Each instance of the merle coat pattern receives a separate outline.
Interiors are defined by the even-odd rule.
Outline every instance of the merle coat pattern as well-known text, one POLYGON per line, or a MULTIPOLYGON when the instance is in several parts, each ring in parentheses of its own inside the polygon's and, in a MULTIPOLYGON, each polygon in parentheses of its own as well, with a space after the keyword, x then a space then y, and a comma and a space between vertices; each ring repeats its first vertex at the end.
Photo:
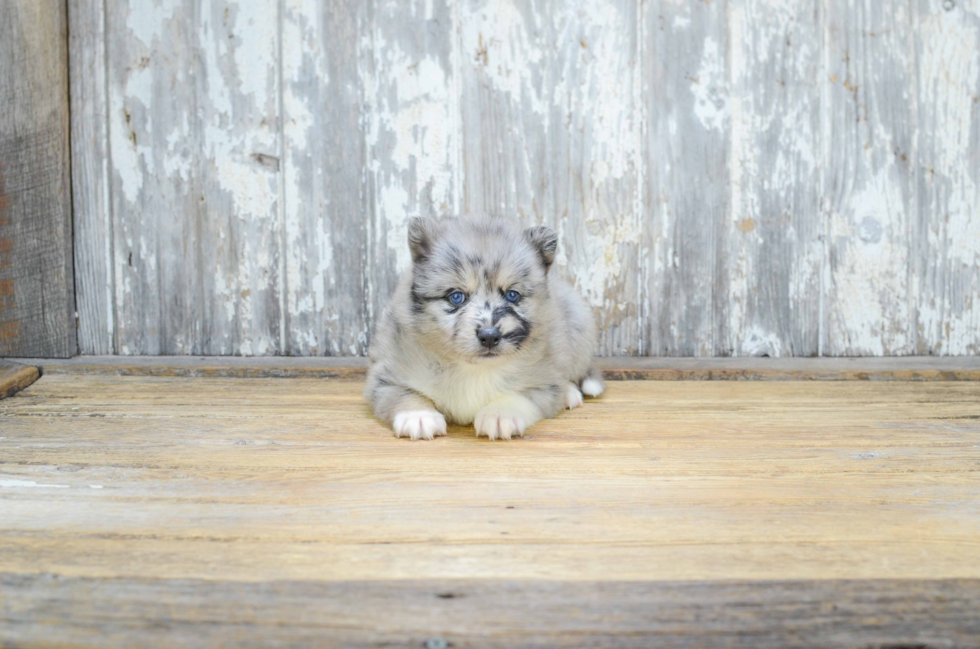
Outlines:
POLYGON ((446 434, 446 422, 474 425, 477 436, 505 440, 522 434, 539 419, 553 417, 564 408, 582 406, 582 395, 599 396, 605 387, 593 363, 596 334, 592 313, 583 299, 551 269, 557 246, 557 234, 546 226, 522 230, 504 218, 414 219, 410 222, 408 238, 413 264, 401 279, 377 327, 369 353, 371 362, 365 394, 377 417, 391 425, 396 436, 427 440, 446 434))

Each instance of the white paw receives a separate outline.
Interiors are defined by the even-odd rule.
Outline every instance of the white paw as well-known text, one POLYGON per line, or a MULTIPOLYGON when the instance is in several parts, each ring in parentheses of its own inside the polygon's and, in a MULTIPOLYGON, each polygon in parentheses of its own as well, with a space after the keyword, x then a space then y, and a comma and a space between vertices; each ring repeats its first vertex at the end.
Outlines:
POLYGON ((523 435, 526 429, 525 419, 519 414, 507 411, 491 405, 480 410, 475 417, 474 424, 477 437, 486 436, 491 440, 500 439, 509 439, 523 435))
POLYGON ((596 397, 600 395, 605 391, 605 384, 600 380, 592 378, 586 378, 582 383, 582 392, 586 395, 592 397, 596 397))
POLYGON ((393 429, 396 437, 407 437, 413 440, 423 439, 430 440, 437 436, 446 436, 446 422, 444 417, 441 413, 429 410, 403 412, 396 414, 393 423, 393 429))
POLYGON ((566 388, 565 401, 565 409, 572 409, 583 405, 583 396, 581 391, 573 384, 569 383, 566 388))

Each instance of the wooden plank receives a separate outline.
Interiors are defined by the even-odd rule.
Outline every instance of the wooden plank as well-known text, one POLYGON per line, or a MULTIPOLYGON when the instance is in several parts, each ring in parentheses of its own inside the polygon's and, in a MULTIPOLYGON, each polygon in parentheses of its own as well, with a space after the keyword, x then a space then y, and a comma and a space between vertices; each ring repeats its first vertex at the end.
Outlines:
POLYGON ((283 160, 286 306, 285 311, 285 352, 296 355, 329 355, 363 354, 370 313, 366 263, 370 234, 366 219, 365 173, 366 157, 359 58, 366 11, 365 3, 306 1, 284 4, 282 43, 283 75, 284 156, 283 160))
POLYGON ((429 444, 400 441, 371 416, 362 398, 363 382, 287 381, 47 375, 16 398, 0 402, 3 518, 0 528, 0 572, 107 578, 212 579, 221 581, 446 579, 673 580, 770 579, 980 579, 980 449, 977 445, 980 387, 978 383, 613 382, 604 397, 533 427, 524 441, 493 444, 475 437, 470 427, 451 427, 448 437, 429 444))
MULTIPOLYGON (((369 2, 367 21, 362 27, 362 38, 366 45, 361 54, 361 69, 368 134, 366 146, 371 163, 367 175, 368 206, 364 217, 371 234, 371 244, 366 262, 370 297, 370 327, 380 315, 401 273, 411 265, 407 241, 407 222, 411 216, 446 216, 459 214, 461 191, 459 81, 455 46, 456 3, 448 0, 412 0, 403 2, 369 2)), ((365 330, 355 345, 359 353, 366 353, 369 332, 365 330)))
POLYGON ((12 0, 0 6, 0 356, 22 355, 60 357, 74 355, 76 348, 69 158, 67 30, 65 4, 54 0, 12 0))
POLYGON ((980 623, 975 613, 980 603, 980 580, 890 580, 739 582, 587 582, 455 580, 330 582, 278 581, 260 586, 239 582, 186 579, 157 580, 138 577, 112 579, 3 574, 0 578, 0 591, 9 596, 10 608, 0 610, 0 637, 13 645, 41 642, 79 646, 243 646, 300 645, 444 647, 476 646, 491 647, 694 647, 713 646, 762 648, 847 646, 882 647, 980 646, 980 623))
POLYGON ((0 360, 0 399, 10 397, 34 383, 40 376, 38 368, 33 366, 23 365, 5 360, 0 360))
POLYGON ((47 375, 15 399, 0 402, 0 496, 4 513, 0 533, 0 637, 3 644, 70 643, 83 646, 334 644, 376 646, 596 646, 980 646, 977 607, 980 602, 980 451, 977 446, 978 383, 614 383, 602 398, 535 426, 524 441, 492 444, 457 426, 435 443, 398 441, 367 412, 359 382, 64 376, 47 375))
POLYGON ((728 331, 733 355, 812 356, 819 352, 821 266, 823 257, 824 220, 820 208, 820 87, 823 82, 822 35, 818 5, 808 0, 763 0, 728 3, 729 63, 733 75, 730 104, 731 138, 729 177, 731 185, 731 207, 726 267, 729 279, 728 331))
POLYGON ((916 354, 980 354, 980 168, 980 131, 977 127, 980 104, 980 67, 977 63, 977 53, 980 49, 980 4, 974 0, 946 0, 942 2, 915 0, 912 4, 915 15, 918 70, 917 103, 919 133, 917 149, 917 186, 919 211, 914 233, 913 285, 918 317, 916 354))
POLYGON ((278 204, 279 182, 277 1, 207 0, 201 3, 147 2, 132 0, 107 13, 109 118, 116 310, 117 352, 124 354, 268 354, 280 350, 280 277, 281 231, 278 204))
POLYGON ((645 162, 648 176, 649 224, 644 233, 644 254, 648 257, 647 280, 653 315, 649 318, 649 354, 676 356, 726 356, 731 354, 728 329, 728 295, 727 256, 729 189, 730 83, 728 71, 727 2, 697 3, 662 0, 649 4, 645 12, 644 85, 646 114, 649 122, 645 162))
POLYGON ((557 263, 593 305, 600 331, 598 349, 603 356, 640 353, 641 307, 645 299, 640 254, 644 217, 640 176, 642 166, 640 73, 640 4, 632 0, 614 0, 565 5, 531 0, 496 3, 491 12, 483 2, 464 2, 460 8, 460 56, 462 81, 463 161, 465 168, 464 213, 507 214, 529 225, 543 223, 555 228, 560 238, 557 263))
POLYGON ((105 24, 106 10, 104 0, 68 0, 71 123, 71 141, 72 203, 74 230, 75 283, 78 319, 78 352, 85 354, 110 354, 115 352, 114 338, 115 316, 112 219, 110 211, 109 176, 110 169, 108 131, 105 24))
MULTIPOLYGON (((628 358, 597 358, 597 363, 607 380, 789 380, 972 381, 980 380, 980 357, 810 358, 806 359, 792 358, 775 359, 758 357, 701 359, 660 357, 628 358)), ((124 376, 166 376, 252 378, 311 378, 360 381, 366 375, 367 359, 360 357, 258 357, 156 357, 84 356, 70 359, 16 359, 22 363, 41 367, 45 374, 98 374, 124 376)))
POLYGON ((912 14, 910 4, 883 5, 856 0, 830 0, 826 6, 826 57, 829 66, 824 81, 827 97, 824 113, 824 197, 828 230, 825 288, 825 321, 823 353, 830 355, 905 355, 914 353, 916 336, 910 279, 912 235, 918 209, 915 182, 916 109, 915 104, 916 64, 912 14))

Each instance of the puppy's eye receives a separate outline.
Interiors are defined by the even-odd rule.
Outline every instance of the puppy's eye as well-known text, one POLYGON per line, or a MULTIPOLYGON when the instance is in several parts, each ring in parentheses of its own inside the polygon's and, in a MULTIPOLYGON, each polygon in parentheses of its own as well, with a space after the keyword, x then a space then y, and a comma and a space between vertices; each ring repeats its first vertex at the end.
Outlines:
POLYGON ((460 291, 455 291, 450 293, 448 297, 449 301, 455 305, 461 305, 465 301, 466 297, 464 293, 460 291))
POLYGON ((514 290, 508 290, 505 296, 507 300, 513 303, 517 303, 521 298, 520 293, 514 290))

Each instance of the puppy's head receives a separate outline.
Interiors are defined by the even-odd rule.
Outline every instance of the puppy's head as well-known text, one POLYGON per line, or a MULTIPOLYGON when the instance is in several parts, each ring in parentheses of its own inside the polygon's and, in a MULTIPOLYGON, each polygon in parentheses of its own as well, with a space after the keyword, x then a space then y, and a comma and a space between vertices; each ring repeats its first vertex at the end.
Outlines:
POLYGON ((416 217, 409 225, 409 243, 413 260, 412 309, 416 331, 443 352, 466 361, 479 362, 518 353, 541 335, 539 329, 548 299, 547 274, 556 253, 557 234, 545 226, 521 230, 504 219, 447 219, 438 221, 416 217))

